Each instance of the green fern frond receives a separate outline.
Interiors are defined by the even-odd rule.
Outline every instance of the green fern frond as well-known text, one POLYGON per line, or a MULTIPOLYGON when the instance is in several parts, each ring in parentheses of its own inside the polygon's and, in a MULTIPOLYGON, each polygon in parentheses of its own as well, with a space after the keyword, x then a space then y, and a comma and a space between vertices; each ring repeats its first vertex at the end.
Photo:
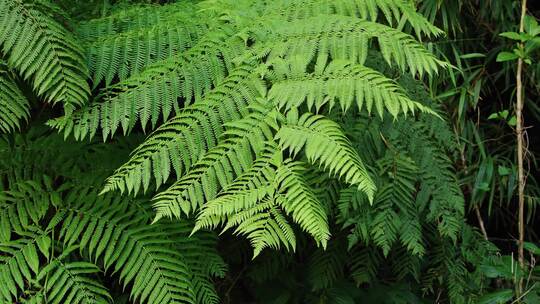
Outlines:
POLYGON ((318 199, 314 192, 307 184, 303 177, 305 169, 301 162, 290 161, 286 160, 283 164, 278 167, 276 171, 275 183, 277 184, 277 190, 283 196, 283 200, 279 201, 286 214, 291 216, 295 222, 299 224, 302 229, 308 233, 325 249, 330 236, 328 220, 325 207, 318 199))
POLYGON ((66 136, 73 132, 77 139, 92 138, 100 128, 104 139, 113 136, 120 126, 124 133, 129 133, 138 121, 144 129, 150 121, 153 129, 156 125, 159 119, 167 120, 173 111, 180 112, 180 104, 190 105, 194 100, 198 101, 215 86, 226 82, 227 70, 233 76, 240 68, 231 72, 233 53, 237 47, 227 48, 223 46, 233 32, 229 29, 221 31, 211 31, 193 47, 183 54, 165 59, 147 67, 144 71, 106 89, 99 98, 100 102, 95 102, 78 111, 74 115, 64 117, 49 121, 50 126, 63 132, 66 136))
POLYGON ((30 110, 30 106, 29 102, 17 85, 14 76, 0 58, 0 131, 7 133, 21 128, 21 120, 28 121, 30 110))
POLYGON ((95 87, 104 79, 107 86, 117 77, 121 81, 126 79, 130 76, 139 73, 147 66, 174 56, 178 56, 191 47, 208 31, 208 27, 203 23, 193 21, 198 20, 195 13, 195 6, 190 3, 167 5, 167 12, 163 12, 155 6, 145 9, 150 15, 155 14, 155 20, 148 16, 136 15, 135 20, 128 20, 116 19, 129 17, 127 13, 122 11, 116 15, 90 21, 82 25, 79 31, 90 37, 86 44, 87 55, 90 71, 95 87))
POLYGON ((9 241, 14 233, 20 234, 25 232, 32 226, 37 225, 44 217, 50 205, 57 204, 60 200, 59 194, 51 189, 50 184, 47 190, 41 185, 34 181, 22 181, 10 186, 10 190, 4 191, 0 191, 0 228, 0 242, 9 241))
POLYGON ((353 278, 357 285, 374 282, 380 269, 383 262, 383 257, 376 248, 368 247, 356 247, 352 250, 351 254, 352 260, 349 262, 351 274, 352 279, 353 278))
POLYGON ((432 120, 428 118, 424 118, 412 126, 410 122, 401 122, 396 124, 394 131, 390 133, 391 139, 399 148, 408 150, 410 155, 414 156, 415 161, 419 167, 423 182, 421 186, 425 194, 431 201, 429 208, 428 219, 438 223, 438 228, 441 235, 456 240, 463 224, 464 204, 463 196, 455 175, 452 163, 444 149, 444 145, 440 145, 438 137, 447 130, 446 123, 432 120), (432 130, 433 126, 437 129, 432 130))
POLYGON ((319 15, 319 16, 288 22, 284 22, 279 18, 263 20, 261 26, 252 33, 254 39, 261 41, 260 52, 268 55, 269 60, 277 58, 284 58, 298 56, 304 56, 306 64, 315 58, 319 66, 324 66, 329 58, 348 60, 355 63, 364 64, 368 54, 369 42, 376 39, 380 51, 384 59, 389 65, 398 67, 403 71, 409 70, 412 75, 435 75, 440 67, 448 67, 447 63, 439 60, 420 43, 411 36, 401 31, 382 24, 353 17, 334 15, 319 15))
POLYGON ((277 157, 275 150, 268 147, 255 162, 252 168, 244 173, 228 187, 215 199, 210 201, 204 205, 197 219, 194 231, 204 228, 214 228, 225 223, 224 231, 236 226, 234 234, 245 235, 249 239, 254 251, 254 257, 258 256, 263 249, 268 247, 278 249, 283 246, 288 250, 294 250, 296 246, 296 238, 290 225, 282 213, 280 207, 284 209, 286 213, 292 213, 295 220, 305 229, 321 242, 325 235, 319 230, 325 228, 315 227, 313 222, 318 220, 317 215, 312 213, 316 207, 313 203, 313 197, 307 197, 302 193, 298 193, 298 181, 291 185, 291 178, 275 169, 277 157), (284 184, 282 190, 287 192, 278 196, 271 183, 279 183, 284 184), (304 198, 312 199, 296 207, 290 206, 304 198), (304 221, 303 214, 308 219, 304 221))
POLYGON ((45 283, 43 292, 47 299, 47 303, 59 304, 64 303, 72 303, 76 304, 81 303, 112 303, 112 298, 107 289, 99 282, 89 275, 102 272, 95 264, 84 262, 64 262, 59 258, 55 258, 41 270, 38 276, 39 280, 45 283))
POLYGON ((280 14, 289 19, 296 18, 302 18, 331 13, 347 16, 356 16, 362 19, 373 21, 377 21, 381 11, 387 23, 391 25, 401 22, 404 20, 410 24, 419 37, 421 33, 430 36, 439 36, 445 33, 433 25, 426 18, 416 11, 415 7, 409 1, 397 0, 338 0, 334 1, 324 0, 313 0, 300 2, 292 0, 277 1, 276 6, 270 6, 268 13, 275 13, 276 9, 280 11, 280 14))
POLYGON ((95 41, 103 37, 112 36, 122 33, 147 29, 152 27, 158 24, 172 19, 177 15, 183 12, 187 14, 193 13, 198 8, 190 1, 183 1, 166 5, 146 4, 134 4, 126 5, 118 4, 112 7, 111 11, 107 15, 84 21, 77 25, 76 30, 77 35, 86 41, 95 41))
POLYGON ((64 28, 62 24, 54 19, 54 5, 43 1, 33 3, 17 0, 1 0, 0 5, 0 44, 10 66, 16 69, 27 79, 31 78, 33 86, 39 96, 45 96, 47 100, 53 103, 60 102, 67 106, 68 113, 76 106, 86 104, 90 91, 87 81, 88 71, 81 48, 74 35, 64 28))
POLYGON ((74 201, 66 208, 61 210, 65 216, 59 237, 68 245, 79 243, 81 248, 94 260, 102 260, 106 271, 114 267, 113 273, 117 273, 125 288, 128 284, 132 285, 131 296, 139 301, 149 303, 195 303, 195 297, 190 280, 190 272, 180 252, 169 248, 174 241, 165 239, 161 236, 170 232, 163 231, 164 227, 157 225, 148 225, 148 215, 124 202, 119 198, 109 197, 105 199, 93 192, 87 192, 85 196, 88 201, 74 201))
MULTIPOLYGON (((201 207, 204 202, 212 200, 222 188, 227 187, 237 177, 250 167, 258 154, 265 148, 266 142, 273 139, 273 129, 277 129, 276 120, 278 115, 271 105, 255 104, 249 106, 252 112, 244 118, 230 123, 225 124, 226 130, 220 137, 219 144, 210 150, 195 163, 191 167, 187 174, 181 177, 170 187, 153 198, 157 213, 156 220, 163 216, 170 217, 180 217, 181 211, 187 215, 201 207)), ((160 170, 153 173, 158 185, 161 181, 160 170)))
POLYGON ((11 303, 16 302, 20 292, 25 290, 34 282, 36 282, 36 277, 40 270, 40 254, 48 258, 50 253, 51 239, 46 234, 40 233, 34 233, 26 232, 23 238, 14 241, 4 242, 0 244, 0 278, 2 278, 0 286, 0 294, 3 298, 5 302, 11 303))
POLYGON ((332 287, 335 282, 343 278, 347 259, 347 249, 343 241, 336 239, 332 239, 329 243, 327 250, 317 249, 310 257, 308 263, 308 280, 314 290, 320 290, 332 287))
POLYGON ((222 84, 213 90, 201 101, 185 108, 175 117, 154 131, 145 142, 134 151, 130 160, 116 171, 107 181, 104 191, 118 189, 122 191, 137 192, 143 184, 145 189, 149 186, 153 171, 161 182, 165 182, 167 175, 159 172, 170 172, 173 167, 177 177, 183 176, 185 171, 211 148, 217 145, 218 138, 226 130, 222 124, 238 119, 247 114, 247 105, 260 94, 258 82, 245 77, 248 67, 244 67, 231 74, 222 84), (202 141, 205 145, 199 145, 202 141))
POLYGON ((376 188, 362 161, 354 150, 338 124, 322 116, 306 113, 297 119, 291 115, 288 116, 289 123, 281 128, 277 134, 276 137, 283 149, 289 149, 293 155, 304 149, 306 156, 311 163, 319 165, 332 174, 340 177, 347 183, 358 186, 359 190, 364 191, 371 201, 376 188))
MULTIPOLYGON (((208 228, 213 229, 224 223, 228 217, 238 213, 243 209, 252 207, 273 191, 270 183, 275 177, 276 161, 280 156, 272 145, 268 144, 260 153, 257 157, 252 166, 238 177, 224 189, 220 192, 218 197, 204 204, 197 218, 194 231, 197 231, 203 228, 208 228)), ((159 204, 156 212, 160 213, 159 204)))
MULTIPOLYGON (((279 81, 274 84, 269 92, 269 98, 275 101, 280 108, 291 109, 305 103, 310 111, 314 108, 318 110, 327 104, 331 110, 336 101, 345 112, 355 103, 359 111, 366 109, 370 114, 374 108, 381 119, 387 110, 395 118, 401 113, 406 114, 417 110, 434 114, 432 110, 418 102, 411 100, 397 84, 380 73, 370 68, 359 65, 353 65, 346 61, 332 61, 321 73, 308 74, 279 81)), ((286 71, 285 76, 294 74, 286 71)), ((279 72, 283 73, 283 68, 278 68, 279 72)))
POLYGON ((196 303, 207 304, 216 304, 220 302, 219 296, 213 283, 213 278, 224 278, 227 270, 227 266, 217 251, 216 246, 218 239, 215 233, 203 231, 190 235, 193 225, 186 222, 172 223, 170 231, 176 231, 176 235, 170 237, 175 241, 175 248, 181 251, 184 258, 193 275, 191 280, 196 298, 196 303))

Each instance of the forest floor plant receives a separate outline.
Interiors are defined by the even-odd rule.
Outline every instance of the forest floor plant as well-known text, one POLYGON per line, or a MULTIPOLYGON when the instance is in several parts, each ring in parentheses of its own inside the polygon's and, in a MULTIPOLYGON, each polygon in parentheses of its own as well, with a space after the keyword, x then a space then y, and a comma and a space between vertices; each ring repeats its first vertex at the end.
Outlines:
MULTIPOLYGON (((453 164, 461 148, 448 121, 444 106, 426 87, 456 67, 437 57, 428 41, 443 39, 445 33, 406 0, 297 0, 67 1, 37 0, 0 0, 0 201, 0 303, 359 303, 495 303, 515 297, 496 281, 500 273, 507 274, 505 257, 497 256, 498 249, 465 221, 466 202, 453 164)), ((530 300, 533 292, 517 294, 517 298, 530 300)))

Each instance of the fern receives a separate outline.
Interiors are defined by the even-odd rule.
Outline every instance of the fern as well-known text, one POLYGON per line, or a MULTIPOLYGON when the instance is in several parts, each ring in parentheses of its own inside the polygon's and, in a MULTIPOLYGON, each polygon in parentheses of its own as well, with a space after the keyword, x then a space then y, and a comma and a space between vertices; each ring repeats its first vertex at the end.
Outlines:
POLYGON ((432 103, 420 79, 432 80, 450 64, 436 58, 424 41, 444 33, 417 12, 413 3, 405 0, 285 0, 271 1, 249 0, 163 1, 159 4, 103 3, 93 13, 72 22, 63 10, 48 1, 0 0, 0 56, 7 61, 0 66, 0 131, 8 133, 22 128, 26 134, 4 134, 0 140, 0 302, 35 303, 183 303, 212 304, 231 302, 290 303, 420 302, 420 294, 428 300, 464 303, 468 292, 476 300, 483 283, 481 270, 473 267, 495 252, 464 224, 465 201, 453 169, 454 137, 438 104, 432 103), (64 115, 58 118, 56 108, 32 109, 40 99, 64 104, 64 115), (61 135, 36 125, 44 121, 61 135), (28 113, 40 113, 34 122, 28 113))
POLYGON ((3 227, 0 236, 0 241, 10 241, 12 233, 21 233, 38 224, 45 216, 50 205, 58 204, 60 198, 57 192, 51 190, 50 180, 46 180, 47 183, 44 188, 41 184, 34 181, 29 181, 19 182, 10 186, 10 190, 6 191, 0 192, 0 226, 3 227))
POLYGON ((27 121, 30 113, 30 103, 23 93, 18 87, 13 73, 5 66, 0 59, 0 131, 7 133, 21 127, 21 121, 23 120, 27 121))
POLYGON ((77 32, 83 37, 86 44, 88 64, 95 87, 104 79, 107 86, 116 78, 123 80, 142 71, 147 66, 173 56, 177 56, 194 45, 207 29, 206 25, 199 23, 194 23, 192 18, 197 8, 191 3, 179 3, 174 5, 162 6, 145 6, 132 8, 128 10, 121 10, 105 17, 84 22, 77 27, 77 32))
POLYGON ((386 110, 395 118, 401 113, 412 113, 416 110, 431 112, 427 107, 408 98, 401 88, 375 70, 359 65, 351 65, 346 62, 333 61, 323 72, 312 75, 307 75, 299 79, 285 79, 276 83, 269 92, 269 98, 276 101, 279 106, 287 109, 299 107, 304 102, 309 109, 320 109, 327 104, 331 109, 337 101, 342 111, 349 110, 355 101, 359 111, 366 109, 370 114, 374 108, 381 118, 386 110))
POLYGON ((22 74, 24 79, 31 79, 34 89, 39 96, 45 96, 47 100, 53 103, 62 102, 70 112, 75 107, 86 103, 90 92, 87 82, 88 72, 80 46, 73 35, 63 27, 61 23, 55 19, 57 8, 51 4, 43 1, 31 3, 20 0, 1 0, 0 5, 0 19, 2 23, 0 33, 0 43, 4 55, 9 65, 15 68, 22 74))
MULTIPOLYGON (((226 124, 226 130, 219 136, 225 140, 210 150, 198 161, 194 164, 192 169, 177 182, 154 198, 158 218, 165 216, 172 217, 173 213, 176 217, 180 217, 180 209, 188 216, 191 210, 196 210, 202 206, 205 200, 210 200, 214 198, 219 190, 232 182, 235 176, 239 176, 252 165, 255 160, 253 156, 264 150, 267 141, 273 138, 272 129, 275 129, 276 112, 270 107, 263 105, 254 105, 252 113, 241 120, 226 124)), ((158 179, 158 184, 162 180, 158 179)), ((160 176, 155 174, 156 178, 160 176)))
MULTIPOLYGON (((129 212, 125 209, 128 205, 116 203, 117 208, 99 209, 91 205, 85 207, 79 203, 65 210, 65 217, 63 226, 60 233, 60 237, 67 246, 79 240, 81 248, 85 248, 92 259, 102 258, 106 270, 114 266, 113 272, 119 272, 119 276, 125 286, 129 283, 133 284, 133 298, 150 303, 174 302, 183 303, 189 303, 194 301, 194 294, 187 277, 189 272, 187 266, 178 252, 165 248, 168 241, 160 239, 159 235, 163 233, 158 227, 147 226, 142 229, 137 223, 145 222, 144 214, 137 216, 136 209, 129 212), (79 215, 83 215, 82 220, 79 215)), ((93 195, 89 193, 85 196, 89 198, 93 195)), ((102 204, 108 201, 97 201, 102 204)))
POLYGON ((25 290, 33 280, 39 271, 40 263, 38 252, 48 257, 49 255, 49 249, 51 242, 50 238, 42 233, 32 233, 28 232, 26 237, 15 241, 5 242, 0 245, 0 260, 2 263, 0 267, 0 273, 2 278, 2 282, 0 288, 4 301, 8 302, 12 302, 17 299, 18 292, 25 290))
POLYGON ((242 113, 247 112, 245 108, 249 100, 258 95, 257 87, 252 82, 241 77, 246 72, 246 68, 239 68, 237 72, 228 77, 226 81, 206 96, 204 100, 189 107, 185 107, 179 115, 161 126, 150 135, 147 141, 133 152, 133 156, 130 161, 116 171, 115 175, 108 179, 105 191, 118 189, 138 192, 140 186, 139 179, 144 176, 144 185, 149 185, 152 173, 152 167, 162 170, 153 170, 161 176, 159 180, 165 182, 167 175, 162 175, 158 172, 170 172, 170 167, 174 168, 177 176, 181 176, 205 151, 217 144, 217 139, 224 131, 222 124, 240 118, 242 113), (201 140, 206 141, 204 146, 196 145, 201 140), (187 155, 180 153, 185 149, 191 152, 187 155))
POLYGON ((276 135, 282 147, 290 150, 292 154, 297 154, 305 145, 305 153, 308 160, 313 163, 317 163, 332 174, 342 177, 344 181, 350 184, 358 185, 358 189, 366 193, 371 201, 375 187, 362 161, 353 150, 348 140, 344 135, 339 126, 332 121, 321 116, 317 116, 307 113, 296 119, 291 114, 288 119, 291 123, 282 127, 276 135))
MULTIPOLYGON (((172 111, 180 112, 178 99, 184 100, 186 104, 192 103, 192 98, 199 99, 216 84, 221 82, 225 79, 227 69, 232 69, 230 61, 235 53, 229 54, 229 50, 222 50, 218 49, 233 32, 229 29, 226 31, 210 32, 198 42, 195 46, 179 56, 164 59, 149 66, 140 73, 108 88, 102 95, 103 102, 92 104, 78 112, 72 117, 63 117, 49 122, 50 126, 64 131, 66 136, 73 132, 76 138, 81 139, 94 137, 98 129, 102 129, 102 135, 104 140, 115 133, 120 125, 125 133, 129 133, 139 120, 144 129, 150 121, 154 128, 160 118, 167 120, 172 111)), ((235 73, 239 69, 235 69, 231 74, 235 73)))
POLYGON ((99 268, 93 264, 85 262, 64 262, 60 259, 53 259, 38 275, 38 280, 44 277, 48 277, 45 281, 44 292, 47 296, 47 300, 51 303, 110 303, 111 297, 107 289, 100 283, 87 276, 91 274, 100 272, 99 268))

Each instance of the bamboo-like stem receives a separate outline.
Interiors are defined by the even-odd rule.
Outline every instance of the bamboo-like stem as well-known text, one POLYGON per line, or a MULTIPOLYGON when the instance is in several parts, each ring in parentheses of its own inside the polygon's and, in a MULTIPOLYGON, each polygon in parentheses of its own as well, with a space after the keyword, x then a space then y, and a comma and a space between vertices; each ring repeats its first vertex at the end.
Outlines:
MULTIPOLYGON (((524 208, 525 200, 524 191, 526 182, 524 172, 524 154, 523 119, 524 96, 522 80, 523 64, 523 60, 520 56, 518 60, 518 65, 516 75, 516 114, 517 122, 516 126, 517 146, 518 170, 518 225, 519 231, 518 260, 522 271, 525 267, 524 250, 524 236, 525 232, 524 225, 524 208)), ((521 15, 519 29, 520 33, 524 32, 524 19, 526 14, 527 0, 522 0, 521 11, 521 15)), ((518 294, 521 295, 523 288, 523 279, 521 278, 518 285, 518 294)), ((523 44, 520 44, 520 48, 523 48, 523 44)))

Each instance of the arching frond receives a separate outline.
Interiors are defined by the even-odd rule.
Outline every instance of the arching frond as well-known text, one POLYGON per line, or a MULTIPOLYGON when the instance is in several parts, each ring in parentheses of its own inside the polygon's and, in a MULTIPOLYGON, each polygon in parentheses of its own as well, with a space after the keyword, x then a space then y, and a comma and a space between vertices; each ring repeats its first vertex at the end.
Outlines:
POLYGON ((121 81, 142 71, 147 66, 174 56, 179 56, 186 50, 195 45, 198 39, 208 30, 207 26, 196 17, 196 6, 188 2, 182 2, 174 5, 158 6, 152 6, 136 9, 127 12, 123 10, 113 15, 98 19, 92 20, 83 24, 77 30, 87 37, 86 50, 91 75, 96 86, 104 79, 107 86, 117 77, 121 81), (143 12, 147 12, 150 16, 144 16, 143 12), (133 20, 128 19, 133 16, 133 20))
POLYGON ((215 86, 226 81, 227 72, 239 78, 238 72, 242 68, 231 71, 232 65, 231 61, 234 57, 231 53, 235 52, 235 47, 229 48, 222 47, 233 33, 230 28, 228 30, 210 32, 193 47, 183 54, 165 59, 149 66, 144 71, 108 88, 103 92, 98 100, 77 112, 72 116, 68 116, 49 121, 49 125, 64 132, 66 136, 73 133, 77 139, 83 139, 87 137, 93 138, 98 130, 102 129, 102 136, 104 140, 115 133, 120 126, 124 133, 129 133, 138 121, 144 129, 149 121, 154 129, 159 119, 167 120, 173 111, 179 113, 181 104, 187 105, 199 100, 215 86))
MULTIPOLYGON (((194 231, 204 228, 208 228, 213 229, 226 222, 227 218, 235 214, 244 209, 253 207, 267 195, 273 191, 272 187, 268 184, 275 178, 276 162, 280 157, 276 149, 273 145, 269 144, 264 150, 260 152, 252 166, 238 177, 229 185, 219 193, 219 196, 204 205, 197 218, 194 231)), ((159 206, 157 206, 159 214, 159 206)))
POLYGON ((240 118, 247 112, 247 104, 259 96, 257 82, 243 77, 247 71, 245 67, 232 74, 225 81, 206 96, 203 101, 184 108, 178 115, 154 131, 143 144, 134 151, 130 160, 116 171, 107 181, 104 191, 117 189, 137 192, 143 184, 144 189, 148 188, 154 171, 160 182, 165 182, 171 167, 173 168, 177 176, 183 176, 185 171, 211 148, 217 145, 218 138, 224 131, 223 124, 240 118), (204 145, 199 144, 204 141, 204 145))
POLYGON ((45 96, 47 100, 53 103, 60 102, 68 106, 68 112, 72 111, 74 106, 83 105, 87 101, 90 91, 87 82, 88 72, 81 48, 74 35, 64 28, 62 24, 54 19, 55 9, 52 4, 43 1, 35 2, 29 2, 17 0, 1 0, 0 5, 0 43, 2 51, 10 66, 15 68, 27 79, 31 79, 34 88, 38 95, 45 96))
POLYGON ((304 166, 300 162, 286 161, 277 168, 275 180, 277 189, 284 199, 280 201, 281 205, 285 212, 293 218, 294 222, 298 223, 302 229, 308 233, 325 249, 330 236, 328 218, 324 206, 318 199, 313 191, 307 184, 303 177, 305 170, 304 166))
POLYGON ((30 103, 19 88, 10 70, 6 67, 0 58, 0 131, 5 133, 21 128, 21 121, 23 120, 27 121, 30 113, 30 103))
POLYGON ((415 7, 409 1, 397 0, 337 0, 333 1, 325 0, 313 0, 300 2, 292 0, 276 1, 275 6, 270 6, 268 13, 275 13, 276 9, 280 11, 280 14, 289 19, 298 18, 304 18, 324 14, 337 14, 347 16, 355 16, 372 21, 377 21, 381 13, 384 17, 387 23, 391 25, 399 23, 404 19, 412 26, 417 35, 424 34, 428 36, 438 36, 443 34, 444 32, 433 25, 426 18, 416 11, 415 7))
POLYGON ((47 303, 61 304, 62 303, 112 303, 112 298, 107 289, 99 282, 89 275, 101 272, 97 266, 91 263, 83 262, 66 262, 56 258, 40 271, 38 278, 44 282, 44 289, 43 293, 47 299, 47 303))
POLYGON ((60 198, 59 194, 51 189, 50 185, 46 185, 46 189, 35 181, 22 181, 10 186, 10 190, 4 191, 0 191, 0 228, 0 242, 10 241, 13 233, 22 234, 33 226, 37 225, 45 216, 50 205, 59 202, 60 198))
POLYGON ((262 25, 253 32, 254 39, 261 41, 261 53, 268 54, 269 59, 296 56, 304 56, 306 64, 316 58, 318 66, 324 66, 329 58, 349 60, 355 63, 364 64, 368 54, 370 41, 376 40, 384 60, 390 65, 399 67, 402 71, 409 70, 412 75, 436 74, 439 68, 447 66, 445 62, 440 61, 413 37, 401 31, 382 24, 353 17, 334 15, 321 15, 285 23, 279 18, 273 18, 262 21, 262 25))
MULTIPOLYGON (((181 211, 187 215, 201 207, 205 201, 212 200, 222 188, 227 187, 237 177, 250 167, 258 154, 265 148, 266 142, 272 140, 274 135, 271 129, 278 129, 275 124, 277 113, 270 105, 257 104, 250 107, 252 111, 249 115, 240 120, 226 124, 226 131, 220 136, 221 140, 217 146, 211 149, 195 163, 189 171, 170 187, 154 197, 154 205, 157 209, 157 219, 163 215, 179 217, 181 211)), ((161 176, 155 175, 159 182, 161 176)))
POLYGON ((324 250, 320 247, 310 255, 308 262, 308 280, 314 290, 321 290, 332 287, 335 282, 343 278, 345 274, 345 269, 347 257, 347 248, 343 245, 347 244, 338 240, 333 239, 329 241, 328 249, 324 250))
POLYGON ((350 184, 357 185, 360 190, 366 193, 371 200, 376 188, 362 161, 352 147, 350 143, 339 126, 334 122, 322 116, 306 113, 297 119, 291 115, 288 116, 289 123, 281 128, 276 136, 282 148, 290 150, 293 154, 297 154, 300 150, 304 149, 306 156, 311 163, 317 164, 332 174, 340 177, 346 182, 350 184))
POLYGON ((366 109, 369 114, 374 110, 382 119, 385 112, 389 112, 395 119, 401 113, 406 114, 410 112, 414 113, 416 109, 423 112, 435 113, 427 107, 418 102, 411 100, 395 82, 375 70, 359 65, 352 65, 347 62, 333 61, 320 73, 310 74, 297 78, 284 79, 275 83, 269 93, 269 98, 275 101, 281 108, 290 109, 306 104, 309 110, 319 110, 326 104, 331 110, 335 103, 339 104, 341 110, 346 111, 355 105, 359 111, 366 109))
POLYGON ((0 289, 0 294, 4 300, 2 301, 10 303, 16 302, 20 292, 25 290, 34 282, 36 282, 36 277, 40 269, 40 259, 39 254, 49 258, 51 242, 50 237, 41 232, 37 233, 27 232, 24 237, 14 241, 4 242, 0 244, 0 276, 1 280, 0 289))
MULTIPOLYGON (((244 235, 249 239, 254 251, 254 257, 258 256, 263 249, 268 247, 278 249, 283 246, 288 250, 294 250, 296 246, 296 238, 290 225, 282 213, 281 208, 288 212, 292 211, 282 207, 288 203, 283 200, 292 198, 279 195, 275 196, 276 190, 272 187, 273 179, 277 177, 275 171, 277 152, 269 147, 260 156, 255 162, 252 168, 245 172, 217 197, 204 205, 197 219, 194 231, 204 228, 215 228, 223 223, 225 230, 235 227, 234 234, 244 235)), ((307 213, 311 212, 304 204, 304 209, 307 213)), ((299 215, 295 209, 295 215, 299 215)), ((310 224, 309 228, 313 228, 310 224)))
MULTIPOLYGON (((98 198, 97 193, 88 191, 85 196, 87 201, 73 201, 71 206, 61 210, 64 217, 60 237, 68 246, 77 242, 84 251, 94 260, 102 260, 106 271, 110 269, 118 275, 124 286, 131 284, 131 294, 133 298, 148 303, 194 303, 195 295, 190 281, 191 273, 180 252, 172 249, 173 240, 168 240, 163 238, 166 228, 158 225, 148 225, 148 217, 144 210, 134 208, 118 197, 98 198)), ((73 198, 77 199, 78 195, 73 198)))

